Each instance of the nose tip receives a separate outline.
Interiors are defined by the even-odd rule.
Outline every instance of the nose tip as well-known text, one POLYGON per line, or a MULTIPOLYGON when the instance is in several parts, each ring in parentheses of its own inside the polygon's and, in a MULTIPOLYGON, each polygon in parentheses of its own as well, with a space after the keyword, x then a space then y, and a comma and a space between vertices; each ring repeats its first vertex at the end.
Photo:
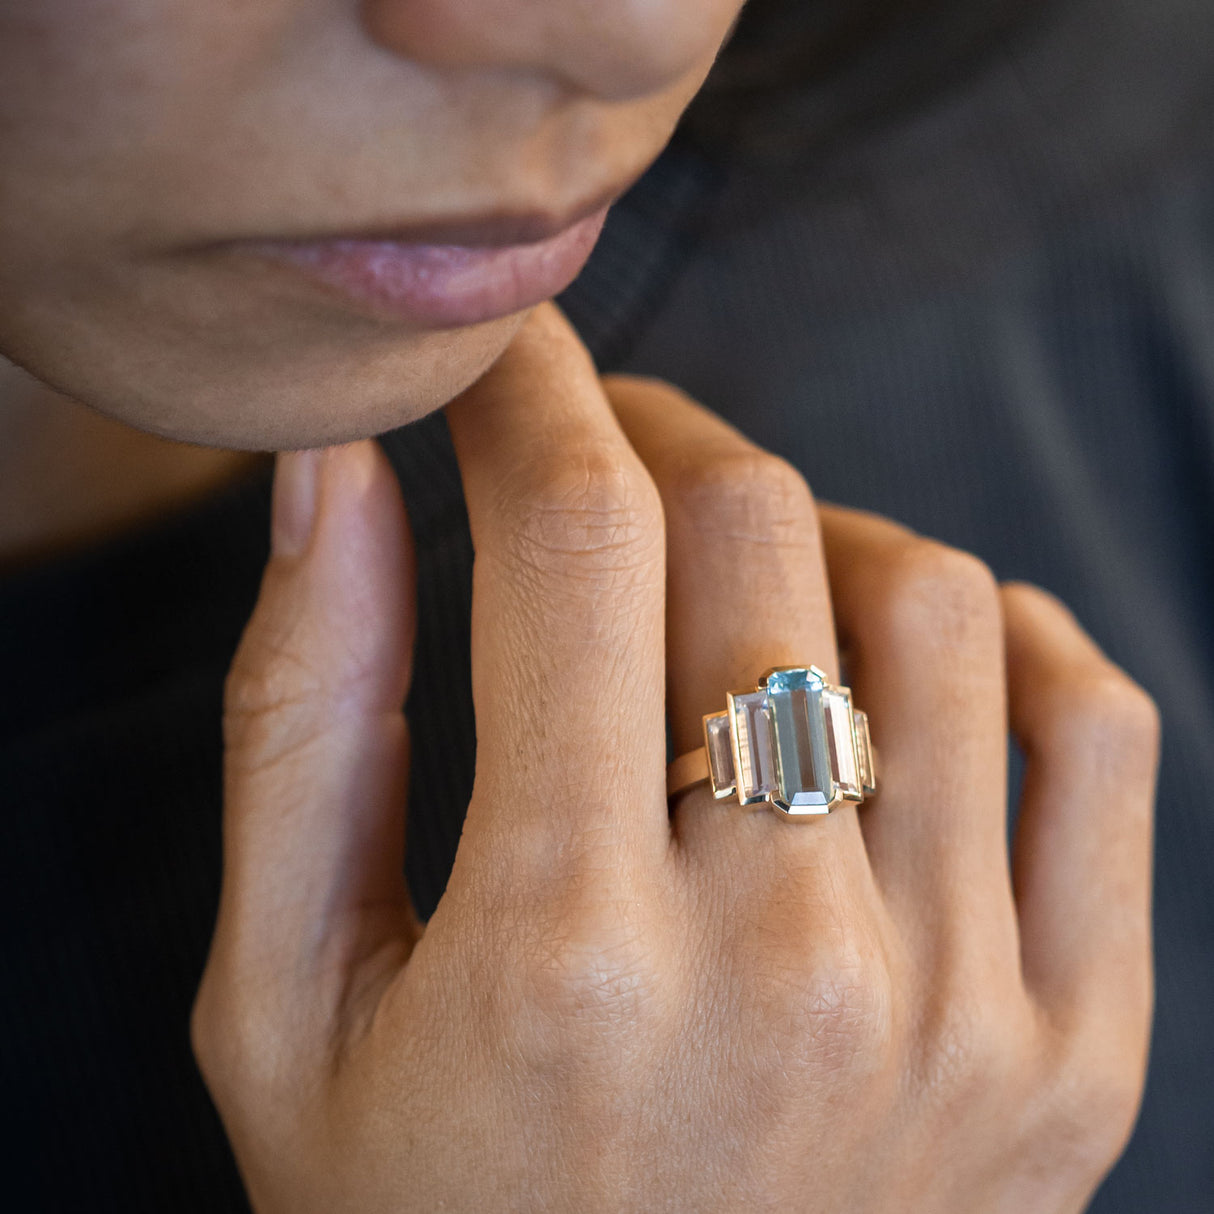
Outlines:
POLYGON ((371 37, 383 47, 413 61, 444 68, 479 68, 524 71, 549 77, 568 87, 613 102, 649 95, 672 86, 702 62, 706 67, 741 0, 596 0, 362 0, 363 22, 371 37))

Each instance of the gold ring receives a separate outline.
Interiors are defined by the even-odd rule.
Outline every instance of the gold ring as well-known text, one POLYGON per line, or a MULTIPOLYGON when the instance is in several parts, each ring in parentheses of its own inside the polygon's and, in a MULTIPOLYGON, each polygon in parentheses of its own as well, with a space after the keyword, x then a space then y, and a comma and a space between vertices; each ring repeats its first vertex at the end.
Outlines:
POLYGON ((876 792, 876 772, 867 714, 853 707, 850 688, 830 684, 821 669, 810 667, 778 667, 766 673, 754 690, 728 693, 726 710, 703 717, 704 747, 675 758, 667 770, 667 796, 671 798, 701 783, 709 782, 716 800, 734 796, 742 806, 765 802, 784 817, 801 818, 823 815, 845 803, 859 803, 876 792))

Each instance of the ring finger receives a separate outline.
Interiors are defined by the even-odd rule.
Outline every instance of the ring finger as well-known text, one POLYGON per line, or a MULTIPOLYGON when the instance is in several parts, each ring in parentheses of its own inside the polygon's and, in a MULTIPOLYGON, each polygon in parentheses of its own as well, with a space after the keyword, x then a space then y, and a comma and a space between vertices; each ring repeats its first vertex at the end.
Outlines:
MULTIPOLYGON (((726 692, 753 688, 764 671, 777 666, 817 666, 836 682, 838 667, 829 592, 815 509, 807 484, 791 466, 748 441, 720 419, 664 383, 617 377, 604 382, 627 437, 645 464, 662 497, 667 535, 667 704, 676 755, 703 746, 702 716, 724 709, 726 692)), ((813 883, 837 883, 848 871, 867 884, 868 864, 854 808, 849 805, 807 825, 779 820, 772 812, 740 809, 734 800, 715 803, 705 785, 678 798, 673 828, 680 845, 715 865, 723 862, 736 871, 741 846, 748 862, 777 877, 793 869, 813 883)))

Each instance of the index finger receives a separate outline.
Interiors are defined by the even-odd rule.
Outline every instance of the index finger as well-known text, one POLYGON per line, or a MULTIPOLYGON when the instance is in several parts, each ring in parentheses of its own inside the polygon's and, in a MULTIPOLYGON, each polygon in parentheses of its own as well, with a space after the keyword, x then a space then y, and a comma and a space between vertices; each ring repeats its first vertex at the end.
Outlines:
POLYGON ((664 788, 664 535, 659 495, 615 419, 588 354, 555 306, 537 308, 505 355, 486 376, 448 407, 447 414, 463 478, 473 541, 472 669, 478 745, 476 780, 464 834, 534 840, 541 856, 580 853, 599 842, 665 849, 669 834, 664 788))

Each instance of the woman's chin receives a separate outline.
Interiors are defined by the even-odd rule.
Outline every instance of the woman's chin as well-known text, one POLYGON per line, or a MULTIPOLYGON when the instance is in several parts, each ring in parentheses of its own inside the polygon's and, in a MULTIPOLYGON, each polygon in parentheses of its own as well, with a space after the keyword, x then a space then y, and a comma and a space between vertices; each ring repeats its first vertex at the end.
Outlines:
POLYGON ((91 340, 78 332, 69 358, 60 344, 54 362, 38 357, 39 351, 18 351, 14 359, 49 386, 126 424, 171 440, 235 450, 281 450, 328 446, 375 436, 417 420, 443 407, 479 378, 505 350, 528 314, 524 311, 479 324, 437 331, 405 333, 386 325, 356 336, 289 334, 267 342, 254 333, 216 335, 215 330, 156 337, 154 331, 115 339, 111 329, 91 340), (110 356, 100 357, 106 337, 110 356))

